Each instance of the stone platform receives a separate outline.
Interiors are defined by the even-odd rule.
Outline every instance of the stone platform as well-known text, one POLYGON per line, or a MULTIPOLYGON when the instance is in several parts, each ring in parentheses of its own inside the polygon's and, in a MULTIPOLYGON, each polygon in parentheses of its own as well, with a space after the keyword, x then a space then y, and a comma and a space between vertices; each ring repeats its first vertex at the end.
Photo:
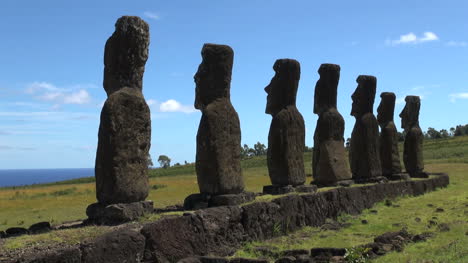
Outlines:
POLYGON ((249 202, 255 200, 256 194, 252 192, 244 192, 237 194, 213 195, 199 193, 195 194, 192 194, 185 198, 184 203, 184 210, 194 210, 206 208, 210 207, 225 206, 239 205, 243 203, 249 202))
POLYGON ((313 193, 317 191, 317 186, 313 185, 300 185, 296 186, 288 185, 286 186, 274 185, 263 186, 263 194, 278 195, 280 195, 294 192, 307 193, 313 193))
POLYGON ((130 225, 125 228, 119 228, 94 239, 70 246, 53 249, 26 251, 18 258, 6 258, 6 262, 79 262, 83 263, 96 262, 176 262, 184 258, 203 255, 224 256, 230 255, 246 242, 269 239, 278 235, 278 226, 283 234, 309 226, 318 227, 326 223, 328 219, 335 219, 343 213, 355 215, 370 208, 378 202, 403 196, 417 196, 447 186, 449 182, 449 176, 442 174, 419 180, 401 181, 351 187, 340 187, 315 193, 298 195, 294 194, 284 196, 268 201, 258 201, 240 206, 236 205, 209 208, 187 213, 181 216, 164 217, 156 221, 139 225, 130 225))
POLYGON ((147 200, 149 201, 144 201, 129 203, 121 203, 117 204, 105 205, 98 203, 94 203, 88 206, 86 210, 86 213, 88 217, 87 223, 96 224, 102 225, 100 224, 108 225, 119 224, 135 220, 144 215, 153 212, 153 201, 147 200))

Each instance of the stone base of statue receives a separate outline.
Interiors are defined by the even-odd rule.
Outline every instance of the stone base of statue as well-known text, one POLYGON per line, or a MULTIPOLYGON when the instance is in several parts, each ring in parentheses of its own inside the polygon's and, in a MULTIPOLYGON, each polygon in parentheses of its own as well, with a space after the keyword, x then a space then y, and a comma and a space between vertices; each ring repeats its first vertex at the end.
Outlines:
POLYGON ((295 186, 289 185, 285 186, 281 185, 269 185, 263 187, 263 194, 278 195, 286 194, 294 192, 307 193, 313 193, 317 191, 317 186, 313 185, 299 185, 295 186))
POLYGON ((352 180, 357 184, 362 184, 379 183, 387 183, 389 181, 386 177, 382 176, 376 176, 378 177, 362 178, 357 178, 352 180))
POLYGON ((312 181, 311 184, 317 186, 318 188, 327 187, 334 187, 339 186, 344 187, 348 187, 354 184, 354 180, 341 180, 339 181, 327 183, 321 183, 312 181))
POLYGON ((411 178, 409 174, 405 173, 398 173, 396 174, 386 175, 385 177, 389 179, 387 180, 394 181, 402 181, 402 180, 406 181, 411 180, 411 178))
POLYGON ((411 173, 409 174, 411 178, 427 178, 429 177, 429 173, 425 172, 418 172, 414 173, 411 173))
POLYGON ((154 209, 153 206, 153 201, 147 200, 149 201, 144 201, 129 203, 121 203, 108 205, 104 205, 99 203, 94 203, 88 206, 86 210, 86 213, 88 217, 87 222, 91 224, 106 225, 113 225, 133 221, 146 214, 152 213, 154 209))
POLYGON ((254 200, 257 195, 252 192, 241 192, 243 193, 235 194, 214 195, 206 194, 202 193, 192 194, 185 198, 184 203, 184 210, 193 210, 202 209, 210 207, 225 206, 239 205, 243 203, 249 202, 254 200))

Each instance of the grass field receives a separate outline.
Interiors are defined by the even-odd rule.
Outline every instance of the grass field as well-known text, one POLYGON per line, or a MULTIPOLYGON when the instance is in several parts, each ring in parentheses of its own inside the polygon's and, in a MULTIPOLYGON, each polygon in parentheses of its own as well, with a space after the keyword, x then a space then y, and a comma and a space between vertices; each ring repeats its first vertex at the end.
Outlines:
MULTIPOLYGON (((414 198, 401 198, 397 202, 400 207, 387 207, 382 204, 376 205, 377 215, 366 211, 358 217, 342 217, 353 225, 339 231, 322 231, 312 228, 306 228, 287 237, 268 241, 268 245, 289 244, 287 248, 310 248, 316 246, 350 247, 371 241, 373 237, 383 232, 397 230, 406 225, 410 232, 419 233, 425 231, 432 231, 438 234, 428 242, 411 245, 402 253, 394 253, 381 258, 379 262, 424 262, 422 261, 410 261, 428 255, 435 262, 468 262, 467 242, 468 194, 468 136, 425 141, 424 151, 426 170, 436 172, 448 172, 452 181, 448 188, 414 198), (447 232, 438 232, 437 227, 428 228, 427 223, 433 216, 437 216, 437 223, 447 223, 451 230, 447 232), (446 212, 434 214, 435 207, 443 207, 446 212), (370 222, 367 226, 360 223, 363 218, 370 222), (420 222, 415 221, 416 217, 421 218, 420 222), (446 257, 454 260, 444 261, 446 257), (432 203, 433 207, 427 205, 432 203)), ((54 224, 85 218, 85 208, 95 201, 94 177, 49 184, 10 188, 0 188, 0 230, 15 226, 27 227, 39 221, 49 221, 54 224)), ((151 190, 148 199, 154 201, 156 208, 183 202, 187 194, 199 192, 193 164, 189 165, 151 170, 150 175, 151 190)), ((244 180, 248 191, 260 192, 264 185, 270 184, 264 156, 249 159, 242 162, 244 180)), ((41 238, 41 236, 11 239, 9 247, 14 248, 25 240, 41 238)), ((311 153, 305 153, 305 166, 307 174, 311 174, 311 153)), ((238 251, 238 255, 253 256, 248 248, 259 244, 248 244, 244 250, 238 251)), ((76 236, 80 237, 99 232, 84 230, 76 236)), ((69 240, 55 236, 56 242, 69 240)), ((312 179, 308 177, 308 182, 312 179)))

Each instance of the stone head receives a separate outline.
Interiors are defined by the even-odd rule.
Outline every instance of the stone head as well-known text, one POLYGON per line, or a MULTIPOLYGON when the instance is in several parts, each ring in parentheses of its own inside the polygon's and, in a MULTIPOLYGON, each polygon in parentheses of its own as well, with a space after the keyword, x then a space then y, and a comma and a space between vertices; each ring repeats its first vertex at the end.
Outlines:
POLYGON ((335 64, 322 64, 318 71, 320 77, 316 84, 315 88, 314 101, 314 113, 319 114, 331 108, 336 108, 337 100, 337 89, 340 76, 340 66, 335 64))
POLYGON ((198 70, 194 76, 194 80, 196 85, 195 94, 195 101, 194 106, 198 109, 202 109, 215 100, 221 98, 230 98, 230 86, 234 53, 232 48, 226 45, 210 44, 204 44, 201 53, 202 57, 202 61, 198 68, 198 70))
POLYGON ((412 127, 418 125, 419 125, 419 121, 420 101, 420 97, 418 96, 406 96, 405 100, 406 104, 404 108, 400 114, 401 122, 401 126, 404 130, 408 130, 412 127))
POLYGON ((367 75, 360 75, 357 79, 358 86, 354 92, 351 97, 353 101, 351 115, 357 117, 361 116, 367 113, 372 113, 376 90, 376 81, 377 83, 376 77, 367 75))
POLYGON ((377 109, 377 119, 379 124, 384 124, 390 121, 393 121, 394 110, 395 106, 396 97, 394 93, 390 92, 384 92, 380 94, 381 100, 381 101, 377 109))
POLYGON ((268 114, 275 114, 287 106, 292 105, 296 105, 296 98, 299 80, 300 78, 300 63, 293 59, 277 59, 273 67, 275 74, 271 81, 264 89, 267 94, 267 103, 265 112, 268 114))
POLYGON ((136 88, 141 91, 142 87, 142 78, 146 62, 148 58, 149 50, 149 25, 143 20, 136 16, 122 16, 116 21, 115 30, 111 37, 106 42, 104 57, 105 72, 104 81, 104 87, 108 95, 124 87, 136 88), (108 77, 111 75, 116 77, 108 77))

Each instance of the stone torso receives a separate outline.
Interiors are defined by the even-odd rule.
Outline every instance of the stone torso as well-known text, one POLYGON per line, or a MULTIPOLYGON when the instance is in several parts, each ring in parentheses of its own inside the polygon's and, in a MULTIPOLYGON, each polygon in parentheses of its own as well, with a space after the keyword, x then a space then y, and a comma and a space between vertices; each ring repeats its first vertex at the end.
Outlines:
POLYGON ((202 116, 199 127, 197 137, 196 168, 198 183, 201 193, 214 194, 231 194, 243 192, 244 186, 241 171, 240 161, 241 135, 239 118, 237 113, 228 99, 217 99, 206 107, 202 112, 202 116))
POLYGON ((147 159, 151 140, 151 129, 150 110, 144 98, 138 90, 131 88, 123 88, 111 94, 106 101, 101 113, 101 120, 98 137, 98 147, 96 155, 95 171, 96 181, 96 193, 98 201, 103 204, 122 203, 127 203, 141 201, 147 197, 148 193, 147 159))
POLYGON ((394 174, 401 173, 401 167, 398 146, 398 136, 396 127, 393 121, 391 121, 382 126, 381 130, 380 139, 380 155, 382 166, 382 175, 387 176, 394 174))
POLYGON ((288 106, 274 116, 271 123, 268 139, 268 149, 267 158, 269 174, 273 185, 300 185, 305 183, 305 176, 303 156, 305 145, 305 129, 304 120, 302 116, 295 106, 288 106))
POLYGON ((379 155, 379 142, 378 144, 379 136, 378 124, 375 116, 371 113, 367 113, 362 116, 357 118, 352 134, 349 156, 350 154, 350 163, 353 179, 366 179, 381 176, 382 174, 381 163, 379 155))
POLYGON ((403 159, 405 166, 407 172, 412 176, 419 173, 423 171, 424 167, 423 158, 423 134, 419 126, 415 126, 408 130, 405 138, 404 147, 404 154, 403 159))
POLYGON ((344 180, 351 179, 351 175, 348 164, 346 160, 346 155, 343 136, 344 132, 344 120, 341 114, 335 109, 333 108, 319 115, 319 117, 314 135, 313 169, 313 173, 314 181, 320 184, 333 184, 340 180, 344 180))

